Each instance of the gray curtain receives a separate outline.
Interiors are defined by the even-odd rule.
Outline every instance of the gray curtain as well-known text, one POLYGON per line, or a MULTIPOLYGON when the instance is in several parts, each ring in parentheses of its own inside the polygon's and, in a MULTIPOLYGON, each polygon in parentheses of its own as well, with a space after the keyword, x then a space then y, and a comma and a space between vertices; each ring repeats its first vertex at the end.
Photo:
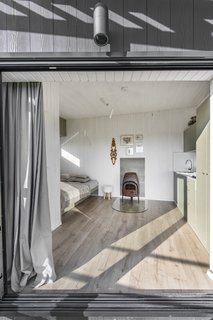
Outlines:
POLYGON ((42 85, 41 83, 5 83, 3 86, 3 114, 4 134, 3 138, 4 176, 4 185, 7 238, 7 260, 8 278, 10 281, 12 290, 16 292, 21 291, 26 285, 28 280, 32 277, 36 275, 34 286, 38 286, 55 280, 55 274, 52 253, 52 238, 50 217, 47 180, 46 161, 45 139, 44 130, 44 119, 42 85))

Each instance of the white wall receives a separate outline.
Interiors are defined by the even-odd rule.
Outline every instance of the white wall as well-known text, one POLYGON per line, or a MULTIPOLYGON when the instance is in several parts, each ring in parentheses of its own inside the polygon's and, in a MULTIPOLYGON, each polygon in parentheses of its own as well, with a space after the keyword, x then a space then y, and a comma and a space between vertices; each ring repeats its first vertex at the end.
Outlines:
POLYGON ((47 172, 48 186, 50 207, 51 223, 51 229, 53 230, 57 228, 61 223, 60 204, 60 149, 59 126, 59 87, 57 83, 53 83, 44 82, 43 85, 44 105, 45 121, 46 152, 47 160, 47 172))
POLYGON ((75 134, 73 139, 64 144, 62 148, 67 152, 80 160, 80 167, 74 165, 66 159, 61 158, 61 172, 86 173, 92 178, 97 179, 100 185, 99 194, 102 195, 102 188, 103 184, 112 184, 114 188, 113 196, 120 196, 120 164, 119 157, 126 157, 126 147, 120 146, 120 135, 142 133, 144 136, 144 153, 136 156, 145 157, 145 195, 147 199, 166 200, 173 200, 173 153, 183 151, 183 132, 187 125, 188 120, 195 113, 195 109, 179 109, 177 110, 171 110, 136 114, 115 116, 111 120, 107 117, 102 117, 89 119, 71 120, 67 120, 67 137, 63 138, 62 144, 75 134), (112 136, 116 138, 118 157, 116 164, 113 166, 110 159, 110 148, 112 136))

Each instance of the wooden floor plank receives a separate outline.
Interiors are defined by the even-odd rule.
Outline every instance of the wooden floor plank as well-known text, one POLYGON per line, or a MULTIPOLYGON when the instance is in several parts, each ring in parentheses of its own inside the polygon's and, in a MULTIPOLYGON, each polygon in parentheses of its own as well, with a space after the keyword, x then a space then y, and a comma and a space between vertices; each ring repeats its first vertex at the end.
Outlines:
POLYGON ((67 290, 78 293, 82 292, 89 293, 143 293, 143 290, 213 290, 213 283, 206 275, 209 262, 209 256, 192 229, 184 220, 180 212, 173 202, 159 201, 148 201, 148 211, 142 213, 130 214, 114 211, 111 206, 114 200, 104 200, 100 197, 91 197, 63 216, 63 224, 53 234, 54 259, 56 271, 58 278, 55 283, 43 286, 39 291, 50 290, 67 290))

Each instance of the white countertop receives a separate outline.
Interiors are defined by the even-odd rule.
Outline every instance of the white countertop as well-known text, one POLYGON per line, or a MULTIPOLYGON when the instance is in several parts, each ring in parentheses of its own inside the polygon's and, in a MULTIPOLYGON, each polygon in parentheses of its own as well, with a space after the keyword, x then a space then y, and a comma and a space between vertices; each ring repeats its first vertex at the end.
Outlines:
POLYGON ((180 174, 188 177, 189 178, 196 179, 196 172, 188 172, 176 171, 177 174, 180 174))

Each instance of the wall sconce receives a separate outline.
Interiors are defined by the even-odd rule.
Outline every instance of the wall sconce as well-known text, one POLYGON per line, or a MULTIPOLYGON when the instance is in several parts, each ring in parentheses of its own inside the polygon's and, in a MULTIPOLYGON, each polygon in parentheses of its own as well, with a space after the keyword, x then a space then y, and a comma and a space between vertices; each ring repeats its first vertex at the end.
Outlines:
POLYGON ((116 143, 114 138, 112 138, 111 149, 110 155, 113 166, 115 163, 117 158, 117 154, 116 143))
POLYGON ((103 46, 107 45, 109 41, 108 20, 108 10, 107 6, 100 2, 99 2, 95 5, 94 9, 93 18, 93 35, 95 43, 99 46, 103 46))

